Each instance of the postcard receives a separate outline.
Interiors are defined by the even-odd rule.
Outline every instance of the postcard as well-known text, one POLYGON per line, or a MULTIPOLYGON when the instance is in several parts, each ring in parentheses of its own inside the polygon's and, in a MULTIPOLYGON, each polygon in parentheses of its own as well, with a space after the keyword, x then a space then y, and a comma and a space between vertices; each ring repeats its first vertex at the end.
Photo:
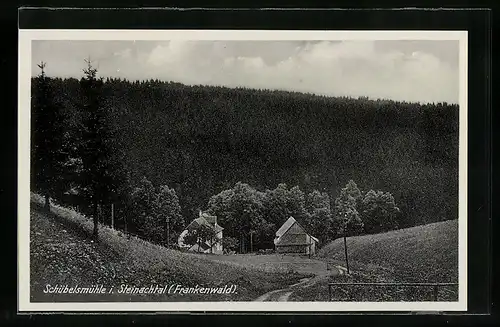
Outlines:
POLYGON ((121 30, 20 30, 19 34, 18 263, 19 312, 151 311, 160 312, 263 312, 464 311, 467 306, 467 31, 121 30))

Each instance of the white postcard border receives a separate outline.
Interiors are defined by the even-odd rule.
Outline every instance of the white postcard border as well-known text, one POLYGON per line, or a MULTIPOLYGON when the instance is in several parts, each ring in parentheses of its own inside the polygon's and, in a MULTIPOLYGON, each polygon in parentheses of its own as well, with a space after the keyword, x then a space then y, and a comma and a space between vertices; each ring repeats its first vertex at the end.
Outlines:
POLYGON ((285 312, 335 312, 346 311, 350 312, 369 311, 467 311, 467 72, 467 31, 311 31, 217 30, 37 30, 19 30, 18 131, 18 312, 80 312, 99 311, 198 312, 242 312, 246 311, 285 312), (460 88, 459 105, 460 109, 459 134, 459 296, 458 302, 272 302, 127 302, 51 303, 40 303, 30 302, 30 217, 30 130, 31 68, 31 40, 173 40, 193 40, 355 40, 459 40, 459 80, 460 88))

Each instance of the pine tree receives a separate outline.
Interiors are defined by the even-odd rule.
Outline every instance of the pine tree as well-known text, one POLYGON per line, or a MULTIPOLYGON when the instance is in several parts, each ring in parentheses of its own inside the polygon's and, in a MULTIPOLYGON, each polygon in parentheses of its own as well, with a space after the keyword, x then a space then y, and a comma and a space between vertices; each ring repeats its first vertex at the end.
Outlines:
POLYGON ((62 182, 62 172, 67 156, 64 150, 64 118, 59 106, 55 101, 52 87, 50 83, 50 79, 46 76, 45 71, 46 63, 42 62, 37 66, 41 69, 40 75, 34 80, 35 84, 35 97, 33 102, 32 123, 32 151, 33 187, 42 193, 45 199, 45 209, 50 212, 50 198, 55 197, 63 187, 62 182))
POLYGON ((93 234, 94 238, 98 239, 98 224, 99 218, 98 211, 98 207, 108 203, 110 199, 116 192, 119 180, 116 175, 116 162, 113 162, 112 149, 110 142, 110 135, 111 131, 107 121, 107 114, 103 102, 102 90, 103 84, 102 78, 97 78, 97 70, 92 65, 92 61, 86 59, 87 68, 83 70, 85 75, 80 81, 80 84, 83 96, 83 112, 82 141, 79 152, 81 156, 83 169, 82 174, 82 188, 92 206, 93 218, 94 225, 93 234))

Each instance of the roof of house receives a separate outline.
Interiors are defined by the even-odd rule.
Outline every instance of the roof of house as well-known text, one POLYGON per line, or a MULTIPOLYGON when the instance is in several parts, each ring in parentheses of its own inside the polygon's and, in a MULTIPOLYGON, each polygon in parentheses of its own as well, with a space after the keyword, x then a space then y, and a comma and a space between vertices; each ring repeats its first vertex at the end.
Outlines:
MULTIPOLYGON (((283 242, 281 241, 291 242, 298 243, 296 242, 301 242, 301 240, 300 239, 306 234, 308 235, 316 242, 320 241, 315 237, 311 235, 306 232, 305 233, 305 234, 290 234, 285 235, 288 231, 294 224, 298 224, 305 231, 305 230, 293 217, 289 217, 289 219, 280 227, 276 233, 276 237, 278 242, 276 244, 283 242), (285 236, 283 239, 282 237, 284 234, 285 236)), ((302 242, 306 242, 303 240, 302 242)))
POLYGON ((280 237, 287 232, 290 227, 295 223, 296 223, 296 221, 293 217, 289 217, 289 219, 280 227, 276 233, 276 236, 279 237, 280 237))
POLYGON ((217 233, 225 229, 219 225, 215 225, 215 230, 217 233))
POLYGON ((200 249, 204 251, 210 249, 210 247, 207 243, 203 242, 200 244, 197 243, 192 245, 190 249, 194 250, 197 251, 195 250, 200 250, 200 249))
POLYGON ((200 215, 200 217, 203 217, 206 221, 212 225, 215 225, 216 223, 217 217, 204 212, 201 212, 200 215))
POLYGON ((197 218, 192 221, 185 229, 190 230, 195 229, 202 225, 208 226, 209 227, 215 230, 217 233, 223 230, 224 228, 217 224, 216 223, 216 216, 212 216, 204 213, 200 213, 200 217, 197 218))

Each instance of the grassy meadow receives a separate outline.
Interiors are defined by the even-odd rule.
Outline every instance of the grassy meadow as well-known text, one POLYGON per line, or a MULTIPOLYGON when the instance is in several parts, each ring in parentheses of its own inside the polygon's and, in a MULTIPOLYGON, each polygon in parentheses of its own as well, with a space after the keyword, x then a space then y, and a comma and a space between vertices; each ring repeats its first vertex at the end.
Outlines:
POLYGON ((92 221, 72 210, 57 206, 52 206, 52 212, 48 214, 43 212, 40 198, 33 194, 30 225, 31 301, 36 302, 58 301, 62 302, 77 301, 204 301, 250 301, 269 291, 295 283, 305 276, 282 267, 247 266, 227 261, 212 260, 209 256, 190 254, 165 248, 134 237, 128 238, 120 232, 100 225, 100 242, 91 241, 92 221), (44 294, 45 285, 89 286, 99 284, 117 289, 122 284, 148 287, 153 284, 165 285, 180 284, 186 287, 204 286, 211 287, 237 285, 236 292, 231 294, 131 294, 78 295, 44 294))
MULTIPOLYGON (((299 301, 324 301, 328 299, 328 283, 359 283, 363 282, 378 283, 403 282, 428 283, 458 283, 458 220, 451 220, 378 234, 352 237, 347 238, 348 255, 351 274, 345 274, 332 279, 324 279, 312 287, 293 294, 290 300, 299 301)), ((332 300, 337 301, 433 301, 433 287, 398 287, 376 286, 343 286, 332 287, 332 300)), ((345 266, 344 241, 340 238, 323 247, 318 253, 318 257, 331 263, 345 266)), ((457 286, 450 286, 438 288, 438 301, 458 301, 457 286)))

